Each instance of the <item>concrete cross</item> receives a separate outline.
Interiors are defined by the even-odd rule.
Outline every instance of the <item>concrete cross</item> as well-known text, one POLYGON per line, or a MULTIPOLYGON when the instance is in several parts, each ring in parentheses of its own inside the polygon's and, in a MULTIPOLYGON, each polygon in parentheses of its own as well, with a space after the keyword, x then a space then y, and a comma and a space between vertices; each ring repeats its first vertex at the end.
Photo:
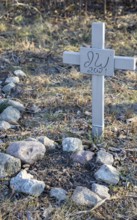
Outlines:
POLYGON ((63 54, 63 62, 67 64, 71 64, 80 65, 80 72, 94 75, 92 77, 92 133, 94 137, 96 136, 98 137, 102 135, 104 130, 104 76, 113 76, 114 74, 114 70, 116 69, 127 70, 135 70, 136 68, 136 59, 133 57, 129 57, 115 56, 115 51, 110 49, 105 49, 105 23, 99 22, 94 22, 92 25, 92 48, 90 47, 82 47, 80 48, 80 52, 75 52, 65 51, 63 54))

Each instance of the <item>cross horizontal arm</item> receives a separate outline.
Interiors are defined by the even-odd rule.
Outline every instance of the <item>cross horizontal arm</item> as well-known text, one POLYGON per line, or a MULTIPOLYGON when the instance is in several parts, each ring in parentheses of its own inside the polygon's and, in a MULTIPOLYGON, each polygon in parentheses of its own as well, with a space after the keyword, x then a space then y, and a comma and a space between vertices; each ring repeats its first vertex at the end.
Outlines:
MULTIPOLYGON (((114 67, 115 69, 128 70, 135 70, 136 68, 136 58, 129 57, 115 56, 114 59, 114 67)), ((65 51, 63 54, 63 63, 76 65, 80 65, 80 53, 78 52, 73 52, 65 51)))

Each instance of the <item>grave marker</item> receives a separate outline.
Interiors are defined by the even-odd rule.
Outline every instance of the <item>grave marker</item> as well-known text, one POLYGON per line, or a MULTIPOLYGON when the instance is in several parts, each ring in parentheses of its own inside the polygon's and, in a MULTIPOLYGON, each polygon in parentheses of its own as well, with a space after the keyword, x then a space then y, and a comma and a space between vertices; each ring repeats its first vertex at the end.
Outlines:
POLYGON ((104 76, 113 76, 114 74, 114 70, 116 69, 127 70, 135 70, 136 68, 136 59, 131 57, 129 57, 115 56, 115 51, 110 49, 105 49, 105 23, 99 22, 94 22, 92 25, 92 48, 81 47, 79 52, 73 52, 65 51, 63 54, 63 62, 67 64, 71 64, 80 65, 80 72, 88 74, 92 74, 92 132, 93 136, 98 136, 98 137, 102 135, 104 130, 104 76))

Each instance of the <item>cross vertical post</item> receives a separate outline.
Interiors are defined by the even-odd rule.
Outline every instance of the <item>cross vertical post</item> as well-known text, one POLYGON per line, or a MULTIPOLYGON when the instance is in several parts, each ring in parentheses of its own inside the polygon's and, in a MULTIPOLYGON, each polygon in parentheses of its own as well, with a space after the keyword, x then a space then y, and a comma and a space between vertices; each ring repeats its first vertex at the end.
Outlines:
MULTIPOLYGON (((104 126, 104 76, 96 75, 92 75, 92 132, 93 136, 100 136, 103 134, 104 126)), ((99 23, 93 23, 92 26, 92 41, 91 39, 92 48, 104 49, 105 45, 105 23, 97 22, 99 23)))

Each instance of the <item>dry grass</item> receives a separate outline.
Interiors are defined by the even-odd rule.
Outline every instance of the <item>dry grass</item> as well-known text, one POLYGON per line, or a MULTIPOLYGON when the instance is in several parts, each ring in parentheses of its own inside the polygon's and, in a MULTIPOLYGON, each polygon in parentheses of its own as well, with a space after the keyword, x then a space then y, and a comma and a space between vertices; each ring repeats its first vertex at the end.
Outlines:
MULTIPOLYGON (((0 49, 2 58, 10 60, 11 65, 5 68, 9 72, 17 68, 21 68, 26 72, 28 76, 21 86, 21 94, 19 97, 29 110, 31 105, 35 104, 42 110, 35 114, 26 113, 20 122, 21 128, 16 133, 11 130, 6 133, 5 145, 0 148, 3 152, 10 141, 25 139, 28 136, 46 135, 58 141, 60 144, 63 136, 74 136, 98 144, 104 142, 107 144, 106 148, 113 147, 121 148, 126 151, 126 158, 120 161, 122 178, 119 185, 115 187, 111 187, 111 192, 112 198, 92 212, 88 208, 82 207, 77 207, 69 201, 61 207, 54 206, 53 213, 49 219, 55 220, 89 220, 93 219, 132 220, 137 219, 136 195, 135 186, 137 183, 136 149, 137 139, 137 123, 126 124, 126 120, 133 117, 137 114, 137 78, 136 73, 119 71, 115 72, 115 77, 106 79, 105 106, 105 125, 106 123, 104 138, 99 140, 93 140, 91 133, 91 116, 84 113, 87 111, 91 112, 92 97, 91 78, 80 73, 78 67, 72 67, 62 64, 62 54, 64 50, 69 50, 78 51, 80 45, 90 44, 90 28, 92 21, 103 20, 102 18, 98 19, 95 15, 85 16, 80 19, 76 16, 64 19, 48 18, 46 15, 44 20, 36 19, 25 24, 18 22, 15 18, 15 14, 9 14, 10 20, 3 20, 0 26, 0 49), (58 72, 48 73, 51 68, 60 70, 58 72), (20 63, 16 62, 19 57, 20 63), (132 151, 127 151, 127 149, 132 149, 132 151)), ((1 212, 0 217, 2 220, 21 219, 45 219, 42 217, 45 208, 49 207, 49 199, 47 193, 39 198, 33 198, 23 195, 18 198, 19 195, 8 190, 8 186, 4 184, 0 187, 1 203, 0 208, 1 212), (7 191, 5 199, 2 199, 3 193, 7 191)), ((137 37, 137 29, 129 28, 136 23, 136 14, 130 14, 125 16, 119 16, 115 23, 111 18, 107 18, 106 43, 106 47, 115 48, 116 54, 132 56, 136 55, 137 37)), ((28 18, 22 12, 23 20, 28 18)), ((52 205, 55 202, 51 201, 52 205)))

